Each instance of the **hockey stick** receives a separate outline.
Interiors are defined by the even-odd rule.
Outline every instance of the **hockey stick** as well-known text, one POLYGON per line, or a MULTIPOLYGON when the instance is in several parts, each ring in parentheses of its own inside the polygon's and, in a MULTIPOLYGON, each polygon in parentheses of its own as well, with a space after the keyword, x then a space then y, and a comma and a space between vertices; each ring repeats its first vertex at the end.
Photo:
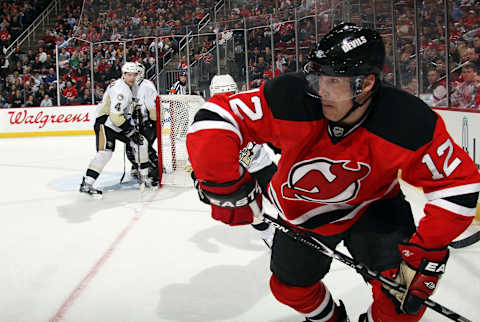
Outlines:
MULTIPOLYGON (((305 231, 298 229, 269 215, 265 214, 263 216, 263 221, 273 226, 274 228, 309 247, 310 247, 327 256, 337 260, 356 270, 359 274, 368 279, 374 279, 391 288, 404 293, 406 291, 405 287, 399 284, 395 281, 387 277, 380 274, 381 273, 370 269, 365 265, 361 263, 356 263, 354 259, 336 250, 330 248, 313 236, 312 236, 305 231)), ((430 299, 425 299, 424 305, 454 321, 463 322, 472 322, 472 321, 454 312, 430 299)))
MULTIPOLYGON (((139 188, 140 192, 143 192, 145 187, 145 183, 140 181, 142 181, 142 179, 140 157, 140 144, 137 144, 137 158, 138 176, 139 188)), ((142 116, 141 115, 140 105, 135 105, 134 109, 135 109, 136 114, 136 118, 134 118, 134 125, 137 132, 139 133, 141 132, 141 128, 140 128, 142 116)))
POLYGON ((124 146, 123 161, 123 173, 120 179, 120 182, 118 183, 122 184, 124 178, 126 173, 126 142, 124 146))
POLYGON ((448 245, 451 247, 455 249, 458 249, 473 245, 474 244, 479 241, 480 241, 480 231, 478 231, 467 237, 461 240, 453 241, 448 245))

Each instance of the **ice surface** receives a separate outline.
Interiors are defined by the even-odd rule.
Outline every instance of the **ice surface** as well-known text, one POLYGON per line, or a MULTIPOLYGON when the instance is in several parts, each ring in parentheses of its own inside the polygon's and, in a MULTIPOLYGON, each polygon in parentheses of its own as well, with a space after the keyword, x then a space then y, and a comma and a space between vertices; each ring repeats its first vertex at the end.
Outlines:
MULTIPOLYGON (((208 207, 199 201, 194 189, 168 187, 142 194, 136 188, 136 183, 126 178, 126 183, 118 185, 123 171, 123 148, 120 144, 99 180, 98 187, 108 189, 101 201, 94 200, 77 192, 82 176, 95 152, 94 137, 90 136, 5 139, 0 140, 0 173, 3 180, 0 196, 0 322, 68 321, 77 322, 167 321, 190 322, 213 321, 236 322, 289 322, 302 321, 302 317, 273 298, 268 289, 269 267, 269 253, 255 231, 248 226, 232 228, 210 220, 208 207)), ((433 299, 475 321, 480 321, 480 244, 452 251, 445 275, 433 299)), ((343 299, 352 322, 366 310, 371 300, 368 286, 352 269, 334 261, 331 272, 325 279, 335 299, 343 299)), ((406 187, 405 192, 419 218, 425 200, 416 188, 406 187)), ((448 321, 437 313, 429 310, 422 321, 448 321)))

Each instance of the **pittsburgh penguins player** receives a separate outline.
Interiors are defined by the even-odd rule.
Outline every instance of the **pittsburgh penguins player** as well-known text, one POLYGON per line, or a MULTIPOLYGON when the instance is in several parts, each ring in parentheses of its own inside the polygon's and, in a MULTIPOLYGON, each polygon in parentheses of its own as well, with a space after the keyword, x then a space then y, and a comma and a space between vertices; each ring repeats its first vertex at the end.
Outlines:
MULTIPOLYGON (((480 174, 466 152, 455 143, 447 131, 443 120, 420 99, 404 91, 385 86, 380 82, 385 60, 384 42, 377 31, 348 23, 338 25, 328 32, 311 51, 304 73, 287 73, 267 82, 259 88, 230 96, 214 95, 196 115, 187 137, 187 147, 191 163, 198 180, 198 188, 210 201, 212 218, 230 225, 252 224, 254 215, 261 215, 261 194, 253 177, 239 165, 238 150, 251 141, 259 143, 270 142, 282 150, 277 169, 267 189, 281 220, 315 234, 317 239, 334 249, 342 241, 356 261, 395 279, 406 288, 406 292, 396 292, 371 280, 373 302, 360 317, 360 321, 416 322, 420 320, 425 310, 422 304, 437 288, 448 259, 448 244, 471 224, 474 218, 480 185, 480 174), (411 209, 401 191, 398 180, 399 169, 405 182, 422 188, 428 200, 424 209, 425 217, 415 226, 411 209)), ((322 281, 329 272, 332 259, 300 243, 281 232, 276 232, 272 245, 270 289, 278 301, 293 308, 308 321, 348 321, 346 310, 341 301, 334 301, 336 294, 322 281)))
POLYGON ((140 164, 140 189, 144 188, 147 181, 148 167, 148 147, 145 139, 134 125, 131 116, 135 107, 133 98, 132 89, 134 87, 137 74, 137 67, 135 63, 131 62, 126 62, 122 67, 122 77, 116 80, 110 84, 105 92, 103 97, 97 108, 97 115, 94 127, 96 138, 96 154, 90 163, 80 186, 80 192, 88 194, 96 198, 101 198, 102 192, 93 186, 105 166, 110 160, 115 149, 116 140, 122 141, 126 144, 130 144, 135 152, 135 161, 140 164))

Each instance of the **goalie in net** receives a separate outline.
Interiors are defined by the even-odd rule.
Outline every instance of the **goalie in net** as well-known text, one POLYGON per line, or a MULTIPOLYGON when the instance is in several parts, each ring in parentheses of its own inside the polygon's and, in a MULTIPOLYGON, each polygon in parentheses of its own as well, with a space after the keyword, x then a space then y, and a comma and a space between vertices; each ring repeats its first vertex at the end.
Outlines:
MULTIPOLYGON (((194 115, 204 103, 204 99, 198 95, 184 95, 185 91, 181 90, 178 86, 176 91, 170 91, 170 95, 161 95, 157 97, 156 106, 156 120, 161 120, 156 125, 158 137, 157 141, 158 153, 158 171, 160 184, 191 187, 192 183, 190 176, 190 168, 186 148, 186 137, 189 125, 192 123, 194 115)), ((180 77, 182 82, 181 86, 185 86, 186 74, 181 74, 180 77)))
MULTIPOLYGON (((136 85, 133 89, 134 95, 139 106, 138 115, 134 115, 134 119, 138 119, 140 133, 145 137, 148 145, 148 178, 147 182, 150 187, 158 186, 159 180, 158 161, 157 152, 154 148, 154 143, 157 138, 156 123, 156 100, 158 93, 153 82, 145 78, 145 66, 137 61, 135 64, 137 70, 136 85)), ((131 177, 138 177, 138 164, 135 160, 134 150, 131 145, 126 145, 126 154, 132 165, 131 172, 131 177)))

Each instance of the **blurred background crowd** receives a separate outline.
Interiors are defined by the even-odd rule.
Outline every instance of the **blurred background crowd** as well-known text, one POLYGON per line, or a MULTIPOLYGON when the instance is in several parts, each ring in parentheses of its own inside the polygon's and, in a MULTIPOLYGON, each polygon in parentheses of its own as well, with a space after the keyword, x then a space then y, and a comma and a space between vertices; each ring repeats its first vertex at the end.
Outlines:
POLYGON ((471 0, 405 0, 401 1, 369 0, 272 0, 268 1, 250 0, 127 0, 3 0, 0 13, 0 108, 92 104, 98 102, 110 81, 121 76, 120 66, 126 61, 140 61, 146 66, 147 76, 155 82, 160 93, 167 93, 180 70, 188 70, 189 91, 208 97, 208 85, 214 74, 230 73, 243 90, 260 86, 265 81, 286 72, 301 70, 312 45, 337 22, 350 21, 373 27, 381 32, 386 44, 387 58, 384 73, 384 81, 424 98, 430 105, 460 108, 480 109, 480 2, 471 0), (51 12, 47 21, 42 13, 51 12), (42 18, 43 23, 34 23, 42 18))

